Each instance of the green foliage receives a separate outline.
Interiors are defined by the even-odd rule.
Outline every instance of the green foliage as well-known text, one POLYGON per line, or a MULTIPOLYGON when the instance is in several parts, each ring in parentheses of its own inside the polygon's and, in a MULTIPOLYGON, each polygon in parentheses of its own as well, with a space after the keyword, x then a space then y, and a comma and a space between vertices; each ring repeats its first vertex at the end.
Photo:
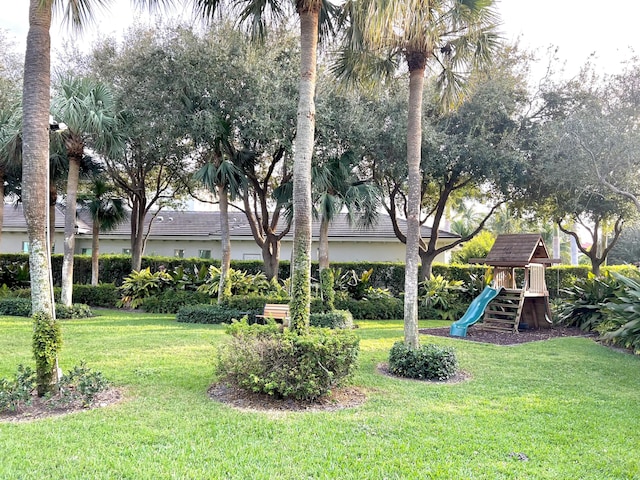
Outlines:
POLYGON ((566 326, 576 326, 585 331, 593 331, 606 319, 606 313, 604 307, 606 303, 614 299, 621 286, 619 282, 611 276, 597 277, 591 275, 586 279, 578 280, 573 287, 565 290, 564 301, 558 312, 558 322, 566 326))
POLYGON ((82 362, 79 366, 76 366, 66 374, 62 376, 59 382, 57 396, 52 399, 57 404, 69 404, 80 401, 84 407, 91 405, 94 399, 97 394, 108 389, 110 384, 101 372, 93 371, 82 362))
POLYGON ((447 280, 440 275, 436 276, 432 275, 431 279, 419 283, 419 291, 418 300, 426 310, 428 318, 436 318, 446 320, 453 320, 459 317, 459 314, 466 308, 460 299, 460 293, 464 291, 463 282, 460 280, 447 280))
POLYGON ((34 324, 32 342, 33 353, 36 361, 36 376, 38 396, 42 396, 51 391, 57 356, 62 344, 62 338, 60 326, 58 322, 45 312, 38 312, 33 315, 33 322, 34 324))
POLYGON ((321 298, 326 304, 327 310, 335 310, 335 292, 334 288, 335 282, 335 276, 333 270, 329 268, 326 268, 320 271, 321 298))
POLYGON ((239 322, 231 328, 231 340, 219 349, 218 354, 217 373, 226 381, 246 390, 268 394, 280 398, 290 398, 310 400, 327 395, 332 389, 345 381, 355 369, 359 350, 359 338, 350 330, 335 330, 311 328, 308 334, 300 335, 287 329, 281 333, 274 325, 249 325, 245 322, 239 322))
POLYGON ((28 405, 31 401, 31 395, 36 386, 36 373, 29 367, 19 365, 15 377, 12 379, 0 378, 0 413, 7 410, 14 411, 24 405, 28 405))
POLYGON ((340 299, 336 299, 336 308, 340 310, 346 310, 351 312, 354 318, 359 319, 379 320, 396 319, 403 318, 404 307, 403 300, 391 297, 368 300, 355 300, 350 298, 340 299))
POLYGON ((229 308, 233 308, 246 311, 259 311, 261 314, 264 309, 265 304, 269 303, 272 304, 288 304, 290 299, 285 297, 271 296, 249 295, 247 296, 233 296, 225 301, 224 305, 229 308))
POLYGON ((95 286, 82 284, 74 284, 73 289, 73 296, 74 302, 86 304, 95 307, 113 308, 117 306, 118 302, 121 298, 119 291, 114 283, 101 283, 95 286))
POLYGON ((636 280, 614 273, 615 279, 622 284, 623 288, 615 291, 615 298, 605 304, 605 309, 608 315, 606 321, 601 323, 598 329, 603 334, 602 338, 607 341, 620 346, 631 349, 637 354, 640 353, 640 283, 636 280))
POLYGON ((191 290, 176 290, 168 289, 157 295, 144 299, 142 306, 146 312, 153 313, 170 313, 175 314, 183 307, 192 305, 196 305, 210 303, 211 299, 206 293, 199 292, 191 290))
POLYGON ((185 306, 179 309, 176 316, 176 321, 184 323, 214 324, 227 323, 231 323, 233 319, 237 320, 247 315, 247 312, 221 305, 212 305, 197 305, 185 306))
POLYGON ((316 327, 350 329, 354 327, 353 316, 348 310, 332 310, 324 313, 311 313, 310 318, 310 325, 316 327))
POLYGON ((148 267, 139 271, 134 271, 125 278, 123 284, 119 287, 122 297, 118 304, 119 307, 123 307, 136 308, 142 305, 145 299, 152 296, 160 293, 172 280, 171 276, 165 271, 159 271, 152 273, 148 267))
POLYGON ((32 302, 31 302, 30 298, 5 297, 0 299, 0 315, 4 315, 28 317, 31 315, 32 302))
MULTIPOLYGON (((231 295, 247 295, 258 294, 285 295, 286 293, 276 280, 269 281, 263 272, 249 273, 245 271, 237 270, 230 268, 228 274, 228 281, 231 295)), ((208 294, 210 297, 217 298, 220 282, 221 269, 213 265, 209 267, 208 274, 203 284, 198 287, 198 291, 208 294)))
POLYGON ((454 348, 432 344, 423 345, 416 349, 411 348, 402 342, 396 342, 391 349, 389 357, 389 369, 391 373, 404 377, 427 380, 435 380, 442 381, 447 380, 454 376, 458 371, 458 363, 454 348))
POLYGON ((465 242, 461 248, 453 252, 451 256, 451 261, 455 263, 464 264, 469 263, 469 259, 474 258, 485 258, 491 249, 495 241, 495 236, 490 232, 486 230, 483 230, 469 241, 465 242))
POLYGON ((88 305, 84 304, 78 304, 74 303, 71 307, 62 304, 57 303, 55 309, 56 307, 56 317, 59 319, 68 319, 89 318, 94 316, 92 310, 88 305))
POLYGON ((0 284, 5 285, 10 288, 21 288, 29 286, 30 280, 29 264, 28 259, 8 259, 8 261, 0 264, 0 284))

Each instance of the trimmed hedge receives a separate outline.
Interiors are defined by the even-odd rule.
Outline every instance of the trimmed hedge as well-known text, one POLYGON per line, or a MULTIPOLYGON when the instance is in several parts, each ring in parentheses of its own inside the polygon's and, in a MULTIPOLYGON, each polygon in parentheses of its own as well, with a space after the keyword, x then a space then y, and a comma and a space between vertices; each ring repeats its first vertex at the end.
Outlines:
POLYGON ((210 324, 231 323, 233 319, 239 320, 245 315, 242 311, 218 305, 193 305, 180 308, 176 316, 177 322, 188 323, 210 324))
POLYGON ((210 303, 211 299, 209 295, 201 292, 184 290, 167 290, 157 295, 147 298, 142 302, 142 307, 146 312, 153 313, 176 313, 183 307, 210 303))
POLYGON ((412 349, 402 342, 396 342, 391 349, 389 359, 389 370, 393 374, 408 378, 444 381, 454 376, 458 370, 458 362, 453 348, 431 344, 425 344, 416 349, 412 349))
MULTIPOLYGON (((7 297, 0 299, 0 315, 30 317, 32 304, 30 298, 7 297)), ((82 304, 73 304, 70 308, 64 305, 56 302, 56 319, 71 319, 92 317, 93 313, 88 305, 82 304)))
POLYGON ((311 313, 310 318, 310 325, 316 327, 320 327, 336 329, 336 328, 343 329, 350 329, 354 326, 351 312, 343 310, 334 310, 334 311, 323 313, 311 313))
POLYGON ((96 286, 81 284, 74 284, 73 289, 73 301, 79 303, 85 304, 96 307, 111 308, 115 308, 121 296, 115 284, 113 283, 102 283, 96 286))

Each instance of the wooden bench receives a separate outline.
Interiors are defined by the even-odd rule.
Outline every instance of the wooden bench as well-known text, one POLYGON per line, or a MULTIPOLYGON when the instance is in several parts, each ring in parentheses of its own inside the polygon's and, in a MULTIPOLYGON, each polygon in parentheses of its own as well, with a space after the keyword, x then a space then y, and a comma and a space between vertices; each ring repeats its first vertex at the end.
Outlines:
POLYGON ((281 320, 284 326, 289 326, 290 315, 289 310, 289 304, 265 304, 263 315, 256 315, 257 318, 268 319, 281 320))

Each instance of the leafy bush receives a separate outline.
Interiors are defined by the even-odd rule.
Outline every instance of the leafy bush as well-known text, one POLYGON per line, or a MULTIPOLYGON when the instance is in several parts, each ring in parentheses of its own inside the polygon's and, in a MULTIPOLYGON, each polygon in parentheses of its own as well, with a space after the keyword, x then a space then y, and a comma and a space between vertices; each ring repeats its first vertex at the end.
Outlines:
POLYGON ((123 307, 137 308, 143 303, 146 298, 159 294, 172 280, 171 276, 165 271, 159 271, 152 273, 149 268, 138 271, 134 271, 127 276, 119 289, 122 295, 122 299, 118 302, 118 306, 123 307))
POLYGON ((464 291, 463 282, 459 280, 450 281, 439 275, 418 284, 419 286, 419 295, 418 300, 427 311, 428 318, 436 318, 446 320, 456 320, 466 307, 460 300, 460 293, 464 291))
POLYGON ((93 313, 91 309, 88 305, 84 304, 74 304, 69 307, 63 304, 56 304, 56 317, 59 319, 69 319, 88 318, 93 317, 93 313))
POLYGON ((558 311, 557 322, 566 326, 576 326, 585 331, 594 331, 605 320, 606 316, 604 305, 615 298, 621 287, 619 282, 611 276, 597 277, 591 275, 586 279, 578 280, 573 287, 564 290, 564 301, 558 311))
POLYGON ((27 317, 31 316, 31 312, 32 304, 30 298, 24 298, 8 297, 0 299, 0 315, 18 316, 27 317))
POLYGON ((28 405, 31 401, 31 396, 33 391, 36 387, 36 373, 29 367, 19 365, 15 377, 11 379, 0 378, 0 412, 9 410, 14 411, 24 405, 28 405))
POLYGON ((340 310, 346 310, 351 312, 354 318, 359 319, 376 320, 399 319, 403 318, 404 312, 403 300, 392 297, 367 300, 356 300, 349 298, 344 299, 336 298, 336 308, 340 310))
POLYGON ((606 322, 602 322, 598 329, 603 335, 604 340, 633 350, 635 354, 640 353, 640 282, 615 273, 612 275, 625 287, 616 291, 615 298, 606 304, 605 310, 608 314, 606 322))
POLYGON ((226 323, 230 323, 235 319, 237 320, 248 314, 246 312, 220 305, 193 305, 183 307, 179 309, 176 316, 176 321, 184 323, 215 324, 226 323))
POLYGON ((86 304, 95 307, 113 308, 117 306, 118 302, 121 298, 120 292, 114 283, 101 283, 95 286, 94 285, 74 284, 73 289, 73 299, 75 303, 86 304))
POLYGON ((224 305, 230 308, 234 308, 243 311, 257 311, 259 314, 263 312, 265 304, 269 303, 272 304, 288 304, 290 299, 286 297, 252 295, 245 296, 234 296, 224 301, 224 305))
MULTIPOLYGON (((231 291, 231 295, 243 295, 264 294, 277 295, 281 296, 286 294, 283 288, 278 283, 276 279, 269 281, 264 273, 260 272, 253 274, 231 268, 229 270, 229 279, 231 291)), ((221 269, 212 265, 209 269, 208 275, 203 284, 198 287, 198 291, 206 293, 210 296, 217 298, 219 288, 221 269)))
POLYGON ((170 313, 175 314, 183 307, 209 303, 211 299, 206 293, 199 292, 191 290, 167 290, 157 295, 144 299, 142 306, 146 312, 153 313, 170 313))
POLYGON ((347 329, 353 328, 353 317, 351 312, 343 310, 331 310, 333 311, 322 313, 311 313, 310 318, 310 325, 316 327, 347 329))
POLYGON ((389 362, 389 371, 396 375, 408 378, 444 381, 454 376, 458 371, 458 362, 453 348, 430 344, 422 345, 417 349, 413 349, 409 347, 402 342, 396 342, 390 351, 389 362))
POLYGON ((345 381, 355 370, 359 348, 359 338, 350 330, 333 330, 312 328, 308 335, 299 335, 286 329, 282 333, 274 324, 262 325, 249 325, 245 322, 236 322, 227 330, 231 335, 231 340, 219 349, 216 370, 223 380, 250 391, 268 394, 280 398, 315 399, 330 393, 331 389, 345 381))
POLYGON ((470 258, 485 258, 493 246, 496 237, 490 232, 485 229, 470 240, 464 243, 461 248, 453 252, 451 256, 451 261, 455 263, 465 264, 468 263, 470 258))
POLYGON ((58 384, 58 391, 57 398, 54 399, 56 404, 70 404, 79 401, 85 406, 89 406, 93 401, 97 394, 109 388, 110 384, 101 372, 93 371, 82 362, 80 366, 76 366, 66 374, 62 376, 58 384))

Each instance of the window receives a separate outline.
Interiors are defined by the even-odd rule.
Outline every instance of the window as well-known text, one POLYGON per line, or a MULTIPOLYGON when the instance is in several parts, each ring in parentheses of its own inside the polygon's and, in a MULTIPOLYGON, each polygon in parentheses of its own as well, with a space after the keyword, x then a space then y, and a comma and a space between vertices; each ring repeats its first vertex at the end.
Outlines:
POLYGON ((131 255, 131 249, 129 248, 123 248, 122 251, 123 254, 127 255, 131 255))
POLYGON ((28 253, 29 251, 29 242, 27 241, 23 241, 22 244, 22 252, 24 253, 28 253))
POLYGON ((199 250, 199 258, 204 259, 210 259, 211 257, 211 250, 199 250))
POLYGON ((92 248, 82 248, 81 250, 81 254, 84 255, 91 255, 92 253, 92 248))
POLYGON ((184 249, 175 249, 174 252, 174 257, 179 258, 184 258, 184 249))

